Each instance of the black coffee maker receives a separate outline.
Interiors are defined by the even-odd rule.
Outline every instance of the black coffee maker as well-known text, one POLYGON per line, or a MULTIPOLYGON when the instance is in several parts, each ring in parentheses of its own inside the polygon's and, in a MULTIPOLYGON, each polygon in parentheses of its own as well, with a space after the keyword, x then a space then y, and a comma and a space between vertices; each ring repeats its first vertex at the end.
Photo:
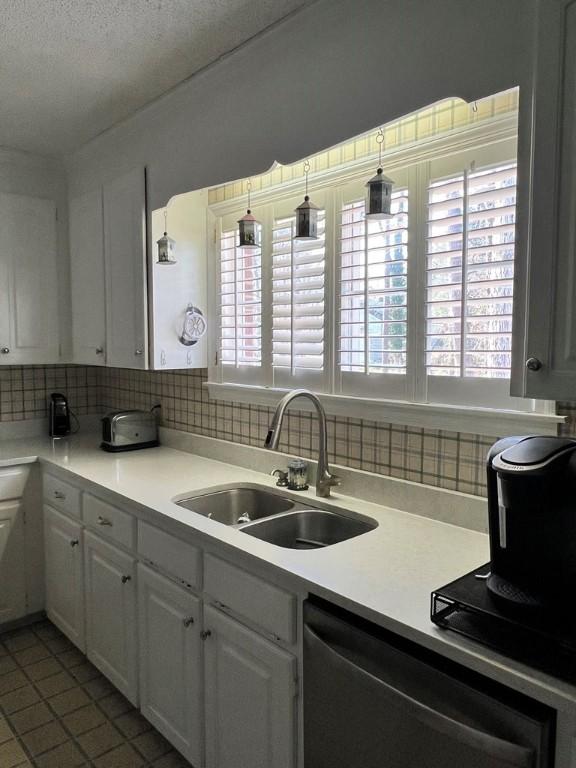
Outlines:
POLYGON ((491 572, 486 585, 503 608, 522 611, 544 611, 553 610, 572 598, 576 590, 576 440, 547 436, 508 437, 497 442, 489 452, 487 463, 491 572))
POLYGON ((52 393, 50 397, 49 422, 49 435, 52 437, 62 437, 70 434, 71 429, 70 416, 70 411, 67 399, 62 393, 52 393))

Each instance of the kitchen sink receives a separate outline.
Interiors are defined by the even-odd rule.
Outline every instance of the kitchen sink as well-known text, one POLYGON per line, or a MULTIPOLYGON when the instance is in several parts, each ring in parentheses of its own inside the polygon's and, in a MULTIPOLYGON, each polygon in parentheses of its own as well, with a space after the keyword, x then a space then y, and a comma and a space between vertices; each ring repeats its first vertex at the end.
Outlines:
POLYGON ((306 510, 288 512, 275 517, 245 525, 240 528, 241 532, 281 547, 304 550, 323 548, 356 537, 377 527, 376 521, 365 518, 354 518, 321 509, 308 509, 306 510))
POLYGON ((303 506, 285 496, 260 488, 243 487, 218 491, 195 497, 179 500, 175 504, 226 525, 237 525, 276 515, 297 509, 303 506))

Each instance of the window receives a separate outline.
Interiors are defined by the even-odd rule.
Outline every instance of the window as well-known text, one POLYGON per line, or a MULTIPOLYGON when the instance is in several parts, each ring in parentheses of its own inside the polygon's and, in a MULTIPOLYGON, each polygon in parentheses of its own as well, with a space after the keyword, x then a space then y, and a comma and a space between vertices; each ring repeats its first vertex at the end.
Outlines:
POLYGON ((318 239, 314 241, 294 241, 295 216, 274 219, 272 238, 272 362, 275 386, 289 385, 291 380, 298 380, 300 385, 312 386, 319 383, 324 366, 325 288, 325 212, 320 210, 318 221, 318 239))
POLYGON ((365 220, 365 183, 374 166, 332 168, 310 191, 312 200, 321 206, 318 241, 294 241, 295 185, 260 192, 256 206, 264 235, 261 251, 236 249, 236 229, 223 225, 238 219, 243 209, 228 204, 222 226, 220 260, 222 320, 220 381, 274 388, 306 387, 329 394, 384 400, 531 411, 538 407, 534 402, 509 397, 511 361, 516 199, 516 141, 510 126, 508 134, 495 142, 493 133, 474 147, 468 136, 460 145, 451 137, 435 144, 434 153, 416 148, 402 153, 402 163, 385 169, 394 180, 391 217, 383 220, 365 220))
POLYGON ((224 367, 232 367, 238 371, 260 368, 262 363, 262 270, 260 249, 237 248, 238 236, 236 230, 222 232, 220 246, 220 295, 221 339, 221 362, 224 367))

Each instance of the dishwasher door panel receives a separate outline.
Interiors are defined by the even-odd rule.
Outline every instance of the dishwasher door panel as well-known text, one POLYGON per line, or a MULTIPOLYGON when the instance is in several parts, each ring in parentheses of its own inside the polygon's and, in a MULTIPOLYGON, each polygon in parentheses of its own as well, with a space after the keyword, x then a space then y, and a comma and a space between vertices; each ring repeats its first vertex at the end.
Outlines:
POLYGON ((549 723, 524 715, 397 649, 358 628, 307 609, 307 621, 304 631, 304 690, 305 768, 541 768, 549 768, 549 723))

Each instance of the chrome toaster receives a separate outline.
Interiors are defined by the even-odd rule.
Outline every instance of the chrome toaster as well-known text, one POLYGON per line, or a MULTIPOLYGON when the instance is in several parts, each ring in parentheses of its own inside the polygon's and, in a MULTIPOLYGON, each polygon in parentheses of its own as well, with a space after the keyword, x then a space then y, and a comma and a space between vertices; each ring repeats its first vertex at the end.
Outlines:
POLYGON ((101 448, 106 451, 115 452, 140 449, 159 445, 157 417, 155 411, 125 410, 110 413, 102 419, 102 439, 101 448))

